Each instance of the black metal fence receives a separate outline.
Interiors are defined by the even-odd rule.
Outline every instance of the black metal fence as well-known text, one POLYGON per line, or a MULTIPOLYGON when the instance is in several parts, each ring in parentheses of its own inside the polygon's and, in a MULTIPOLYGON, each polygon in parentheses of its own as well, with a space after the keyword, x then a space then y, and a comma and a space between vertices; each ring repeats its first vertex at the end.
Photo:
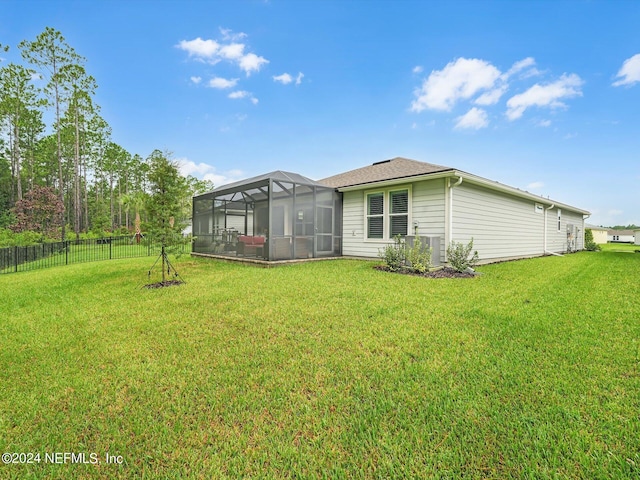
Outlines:
MULTIPOLYGON (((157 255, 160 251, 160 246, 145 239, 139 241, 134 236, 118 236, 93 239, 75 240, 47 243, 23 247, 17 246, 0 249, 0 274, 39 269, 55 266, 104 260, 130 258, 157 255)), ((183 246, 183 253, 191 250, 191 246, 188 244, 183 246)))

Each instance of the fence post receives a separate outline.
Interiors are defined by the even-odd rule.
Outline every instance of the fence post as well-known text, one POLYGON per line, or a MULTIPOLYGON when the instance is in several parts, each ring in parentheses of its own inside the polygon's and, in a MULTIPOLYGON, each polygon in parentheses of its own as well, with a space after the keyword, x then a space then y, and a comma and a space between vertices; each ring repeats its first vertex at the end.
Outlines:
POLYGON ((64 241, 63 239, 63 243, 65 250, 65 265, 68 265, 68 241, 64 241))
POLYGON ((112 257, 112 242, 113 238, 110 238, 109 241, 109 258, 111 261, 112 257))
POLYGON ((14 272, 17 272, 18 270, 18 248, 16 245, 14 248, 14 258, 15 268, 14 272))

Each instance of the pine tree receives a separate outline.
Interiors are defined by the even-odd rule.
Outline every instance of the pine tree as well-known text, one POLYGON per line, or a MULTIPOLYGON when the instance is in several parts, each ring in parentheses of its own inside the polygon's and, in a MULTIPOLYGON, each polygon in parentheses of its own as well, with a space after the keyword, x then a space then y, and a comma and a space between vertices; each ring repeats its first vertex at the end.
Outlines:
POLYGON ((149 174, 150 192, 147 202, 146 209, 149 219, 147 230, 151 241, 159 243, 161 247, 162 265, 162 281, 165 282, 165 262, 167 253, 174 250, 185 242, 182 232, 186 223, 181 219, 182 203, 187 187, 185 179, 179 174, 177 164, 169 159, 169 155, 154 149, 148 159, 150 170, 149 174))

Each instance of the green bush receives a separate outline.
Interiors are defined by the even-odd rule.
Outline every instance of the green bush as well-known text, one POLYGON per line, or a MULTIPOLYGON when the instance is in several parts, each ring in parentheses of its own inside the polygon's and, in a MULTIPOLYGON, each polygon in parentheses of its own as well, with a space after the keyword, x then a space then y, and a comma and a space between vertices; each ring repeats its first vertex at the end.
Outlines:
POLYGON ((591 229, 587 228, 585 231, 585 250, 590 251, 599 251, 601 250, 599 246, 594 242, 593 233, 591 229))
POLYGON ((424 273, 431 267, 431 249, 422 243, 422 241, 416 236, 413 246, 408 247, 404 239, 400 235, 394 237, 394 243, 386 246, 378 254, 390 271, 406 271, 418 273, 424 273))
POLYGON ((432 249, 422 243, 422 240, 416 236, 414 240, 413 246, 407 248, 406 251, 407 268, 417 273, 424 273, 429 269, 431 265, 432 249))
POLYGON ((473 268, 477 263, 479 259, 478 252, 473 250, 473 237, 466 246, 462 243, 451 241, 450 245, 447 248, 447 255, 448 261, 451 267, 460 272, 464 271, 468 268, 473 268))
POLYGON ((26 246, 35 245, 49 240, 40 233, 27 230, 17 233, 9 229, 0 229, 0 248, 19 246, 26 246))
POLYGON ((379 253, 380 258, 384 261, 385 265, 392 271, 399 271, 404 267, 406 258, 405 251, 405 243, 401 236, 399 235, 394 237, 394 243, 386 246, 379 253))

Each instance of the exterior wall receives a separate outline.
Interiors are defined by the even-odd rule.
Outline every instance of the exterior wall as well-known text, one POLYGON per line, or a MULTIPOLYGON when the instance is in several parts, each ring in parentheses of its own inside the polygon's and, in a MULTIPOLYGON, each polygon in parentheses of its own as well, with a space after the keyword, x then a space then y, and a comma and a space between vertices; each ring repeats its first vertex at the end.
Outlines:
MULTIPOLYGON (((465 243, 473 238, 474 248, 478 253, 481 260, 535 256, 544 254, 545 246, 545 233, 544 229, 546 205, 464 182, 453 189, 453 209, 452 240, 465 243)), ((582 215, 578 213, 562 210, 559 231, 558 226, 558 207, 546 211, 547 223, 547 251, 561 253, 567 251, 567 225, 574 225, 574 249, 581 250, 584 244, 584 224, 582 215)))
POLYGON ((614 243, 631 243, 633 244, 635 240, 635 236, 626 232, 615 232, 613 233, 608 233, 608 241, 614 243))
POLYGON ((452 241, 467 243, 473 238, 474 248, 478 253, 481 260, 542 255, 544 251, 544 210, 536 212, 535 206, 536 202, 511 196, 464 182, 453 189, 453 216, 452 241))
MULTIPOLYGON (((441 242, 440 259, 444 260, 444 212, 445 208, 444 195, 444 179, 436 179, 409 184, 393 186, 393 190, 409 188, 411 193, 411 197, 409 221, 409 234, 416 234, 413 226, 414 222, 418 222, 418 236, 441 236, 441 242)), ((343 193, 343 255, 377 258, 380 250, 386 245, 392 243, 392 239, 366 240, 366 226, 365 195, 367 191, 378 191, 375 189, 369 190, 347 191, 343 193)))
POLYGON ((592 229, 592 231, 594 243, 599 244, 606 244, 608 240, 607 237, 607 230, 592 229))
POLYGON ((635 245, 640 245, 640 230, 635 230, 635 245))
POLYGON ((582 214, 571 212, 565 209, 561 209, 561 228, 558 232, 558 208, 553 208, 547 212, 547 250, 552 252, 559 253, 566 252, 568 243, 567 228, 568 225, 574 225, 574 237, 575 239, 574 250, 580 250, 584 249, 584 222, 582 214))
MULTIPOLYGON (((418 235, 423 236, 440 236, 440 262, 444 263, 446 250, 445 239, 445 179, 437 179, 435 180, 425 181, 414 184, 413 191, 413 221, 418 223, 418 235)), ((436 251, 431 254, 436 257, 436 251)), ((413 234, 416 232, 412 231, 409 233, 413 234)))
MULTIPOLYGON (((473 238, 475 248, 482 261, 544 255, 545 251, 545 208, 549 205, 540 205, 536 210, 536 202, 469 183, 464 182, 452 189, 453 200, 451 237, 453 241, 466 243, 473 238)), ((414 234, 413 225, 418 222, 418 236, 439 236, 441 240, 440 259, 444 263, 447 244, 445 232, 448 215, 446 179, 435 179, 409 184, 395 185, 392 189, 410 188, 411 198, 408 234, 414 234)), ((375 189, 364 189, 356 191, 346 191, 343 195, 343 255, 376 258, 385 245, 392 243, 392 239, 366 240, 366 221, 365 200, 367 192, 380 191, 375 189)), ((565 210, 561 210, 560 229, 558 231, 558 207, 547 211, 547 251, 561 253, 567 252, 567 225, 574 225, 575 250, 584 249, 584 222, 582 214, 565 210)))

